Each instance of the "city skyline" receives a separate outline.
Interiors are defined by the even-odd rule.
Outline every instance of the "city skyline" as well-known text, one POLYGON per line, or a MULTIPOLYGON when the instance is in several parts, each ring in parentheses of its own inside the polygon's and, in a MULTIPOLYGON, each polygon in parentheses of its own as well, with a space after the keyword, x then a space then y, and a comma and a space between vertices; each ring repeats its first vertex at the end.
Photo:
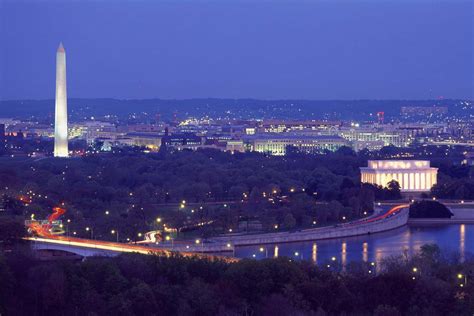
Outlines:
POLYGON ((176 98, 181 99, 213 97, 272 99, 434 99, 441 96, 447 98, 472 98, 472 46, 468 42, 472 37, 472 4, 466 1, 442 2, 419 1, 396 3, 359 2, 349 4, 300 2, 293 5, 283 1, 273 5, 262 3, 251 6, 245 2, 232 1, 225 5, 207 2, 178 4, 142 2, 138 5, 128 2, 118 4, 89 2, 80 5, 72 3, 56 6, 54 2, 4 1, 1 15, 4 24, 0 37, 6 45, 1 51, 0 61, 3 72, 0 78, 0 99, 50 99, 52 95, 52 46, 63 39, 71 49, 70 66, 71 97, 90 98, 106 97, 122 99, 176 98), (108 11, 116 13, 114 17, 106 18, 108 11), (243 20, 247 21, 244 28, 238 25, 243 20), (22 23, 27 18, 31 23, 22 23))
POLYGON ((225 0, 121 0, 0 0, 0 285, 0 315, 319 315, 366 315, 383 316, 422 315, 471 315, 474 310, 474 49, 474 1, 461 0, 225 0))

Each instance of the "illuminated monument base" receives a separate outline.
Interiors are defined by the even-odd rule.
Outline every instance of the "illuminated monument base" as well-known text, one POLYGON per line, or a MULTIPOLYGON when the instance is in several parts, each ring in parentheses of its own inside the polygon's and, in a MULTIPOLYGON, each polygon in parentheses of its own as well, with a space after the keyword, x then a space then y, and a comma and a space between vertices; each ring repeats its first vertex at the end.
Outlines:
POLYGON ((368 167, 361 167, 361 182, 374 184, 386 187, 388 182, 395 180, 400 184, 401 192, 426 192, 430 191, 431 187, 437 183, 437 168, 430 167, 430 162, 425 160, 370 160, 368 163, 368 167))

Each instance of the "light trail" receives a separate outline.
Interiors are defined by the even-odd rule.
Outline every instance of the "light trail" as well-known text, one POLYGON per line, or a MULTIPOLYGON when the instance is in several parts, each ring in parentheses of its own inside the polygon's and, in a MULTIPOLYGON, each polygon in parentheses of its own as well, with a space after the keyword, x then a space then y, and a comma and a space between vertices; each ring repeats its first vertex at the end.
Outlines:
POLYGON ((160 249, 144 246, 96 240, 85 239, 73 237, 58 236, 50 233, 52 222, 65 213, 65 209, 56 207, 48 218, 48 224, 44 225, 37 223, 33 223, 28 226, 32 233, 36 234, 39 237, 26 237, 25 240, 55 244, 78 247, 93 249, 97 249, 118 252, 138 253, 152 255, 161 255, 169 257, 174 254, 178 254, 184 257, 196 257, 201 259, 218 260, 222 260, 228 262, 235 262, 240 259, 235 258, 190 252, 172 251, 165 249, 160 249))

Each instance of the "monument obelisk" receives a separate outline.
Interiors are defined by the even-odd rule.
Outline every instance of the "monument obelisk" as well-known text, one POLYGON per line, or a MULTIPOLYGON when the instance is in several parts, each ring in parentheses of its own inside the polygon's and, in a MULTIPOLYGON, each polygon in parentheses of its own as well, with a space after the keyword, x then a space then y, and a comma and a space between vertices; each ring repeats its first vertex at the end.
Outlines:
POLYGON ((54 156, 57 157, 68 157, 68 138, 67 115, 66 67, 66 55, 62 43, 60 43, 56 54, 56 85, 55 108, 55 121, 54 156))

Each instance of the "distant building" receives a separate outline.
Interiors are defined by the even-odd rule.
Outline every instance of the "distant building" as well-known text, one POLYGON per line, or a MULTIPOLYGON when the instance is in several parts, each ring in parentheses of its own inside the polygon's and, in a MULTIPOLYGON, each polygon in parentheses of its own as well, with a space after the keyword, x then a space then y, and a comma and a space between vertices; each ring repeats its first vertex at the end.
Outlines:
POLYGON ((230 140, 228 141, 227 141, 225 150, 228 151, 232 152, 230 153, 239 152, 245 152, 245 148, 244 144, 242 140, 230 140))
POLYGON ((406 117, 415 116, 422 116, 439 115, 443 115, 448 113, 448 108, 444 106, 402 106, 401 109, 401 114, 406 117))
POLYGON ((368 128, 349 128, 343 128, 336 133, 343 138, 353 143, 354 150, 358 151, 365 148, 377 150, 384 146, 392 145, 398 147, 407 147, 412 141, 407 132, 402 130, 392 130, 392 131, 384 129, 368 128), (363 147, 363 144, 367 144, 367 147, 363 147))
POLYGON ((163 136, 162 140, 162 144, 166 145, 167 147, 172 148, 179 150, 186 149, 196 150, 204 145, 203 142, 203 138, 194 134, 190 133, 185 133, 181 134, 175 134, 163 136))
POLYGON ((100 138, 102 139, 104 138, 113 140, 120 137, 122 137, 126 134, 117 132, 117 127, 113 124, 108 122, 94 121, 89 121, 81 124, 76 124, 71 131, 73 136, 80 138, 85 138, 88 144, 94 144, 95 140, 100 138))
POLYGON ((271 134, 259 134, 244 139, 250 150, 265 153, 272 155, 286 155, 288 147, 292 147, 299 151, 309 153, 315 153, 327 151, 335 151, 343 146, 347 146, 348 142, 341 137, 328 135, 310 136, 293 135, 271 134))
POLYGON ((470 166, 474 166, 474 151, 472 152, 466 152, 465 155, 465 159, 463 160, 463 164, 470 166))
POLYGON ((152 151, 158 151, 161 146, 162 140, 163 135, 156 133, 129 133, 124 137, 132 140, 128 143, 134 146, 145 147, 152 151))
POLYGON ((4 152, 6 147, 6 141, 5 128, 5 124, 0 124, 0 154, 4 152))
POLYGON ((306 120, 265 120, 260 123, 258 127, 258 131, 264 133, 286 133, 290 132, 307 130, 318 131, 326 131, 332 128, 337 128, 342 126, 342 122, 338 121, 328 121, 306 120))
POLYGON ((361 182, 374 184, 386 187, 389 182, 393 180, 397 181, 399 184, 402 192, 428 192, 437 182, 437 168, 430 167, 430 161, 424 160, 368 160, 368 167, 361 167, 361 182))

